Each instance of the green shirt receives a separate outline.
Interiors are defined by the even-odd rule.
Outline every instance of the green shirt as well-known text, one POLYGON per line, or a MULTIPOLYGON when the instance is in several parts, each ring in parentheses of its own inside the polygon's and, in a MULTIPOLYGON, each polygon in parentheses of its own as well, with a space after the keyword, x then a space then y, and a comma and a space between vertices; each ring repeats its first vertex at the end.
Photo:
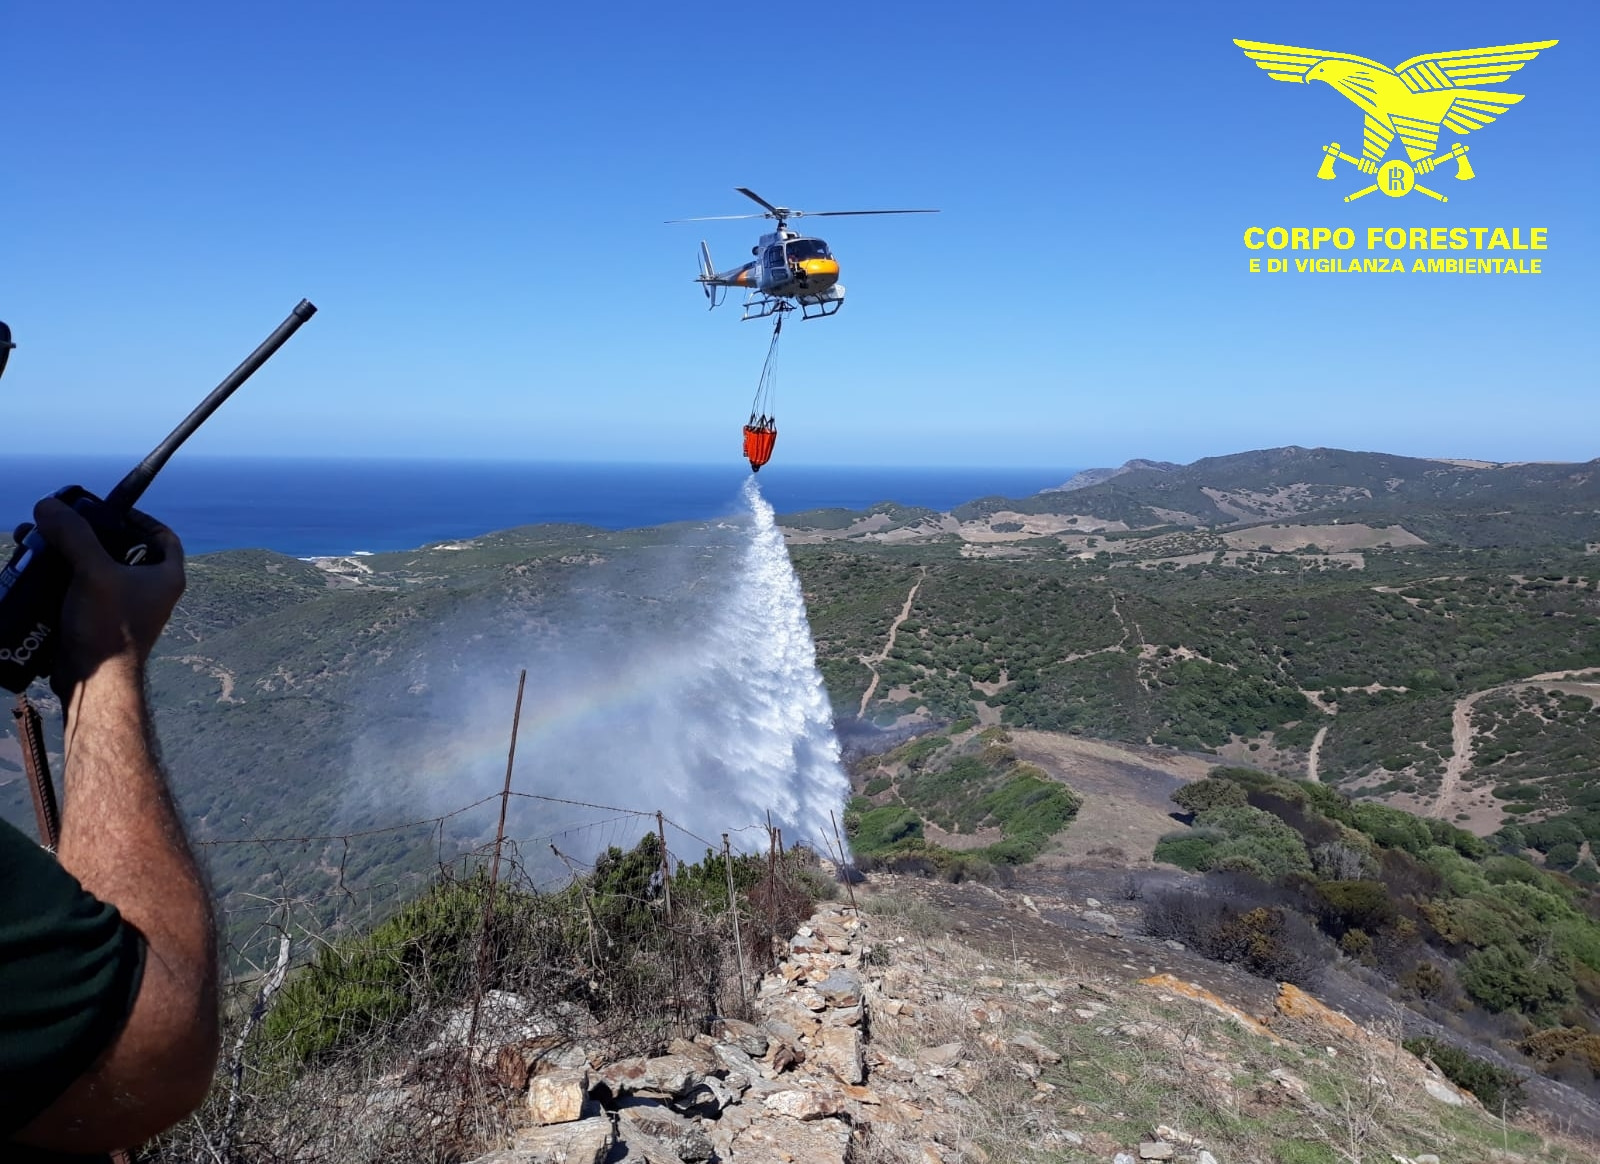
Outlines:
MULTIPOLYGON (((0 1141, 6 1141, 48 1107, 113 1044, 129 1014, 140 985, 145 951, 144 939, 112 906, 95 898, 43 848, 15 828, 0 821, 0 1141)), ((0 1157, 13 1161, 24 1148, 0 1143, 0 1157)))

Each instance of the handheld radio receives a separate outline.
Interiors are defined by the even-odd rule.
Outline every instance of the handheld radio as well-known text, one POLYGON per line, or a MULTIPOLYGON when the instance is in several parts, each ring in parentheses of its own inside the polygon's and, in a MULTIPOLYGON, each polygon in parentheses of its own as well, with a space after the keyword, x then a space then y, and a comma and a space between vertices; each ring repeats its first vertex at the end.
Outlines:
MULTIPOLYGON (((52 670, 60 615, 72 572, 68 561, 28 522, 15 530, 16 550, 0 575, 0 687, 19 693, 52 670)), ((126 565, 155 564, 160 551, 129 518, 129 512, 177 448, 317 310, 314 305, 303 299, 285 320, 144 459, 102 499, 74 484, 51 493, 83 516, 113 559, 126 565)), ((0 371, 11 349, 9 329, 0 323, 0 371)))

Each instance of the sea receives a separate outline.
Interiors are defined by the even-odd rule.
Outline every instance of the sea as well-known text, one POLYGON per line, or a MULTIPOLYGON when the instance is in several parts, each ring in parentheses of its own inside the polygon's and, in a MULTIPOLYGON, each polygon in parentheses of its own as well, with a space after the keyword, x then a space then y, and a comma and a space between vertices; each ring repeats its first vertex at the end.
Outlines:
MULTIPOLYGON (((185 457, 180 451, 155 480, 138 506, 173 527, 191 555, 241 548, 263 548, 302 558, 393 551, 530 524, 575 523, 616 530, 678 522, 710 520, 739 511, 739 490, 750 470, 742 463, 686 465, 423 460, 185 457)), ((985 496, 1025 497, 1064 482, 1076 471, 1069 467, 890 468, 789 465, 774 461, 759 473, 760 490, 780 515, 818 508, 864 509, 883 500, 942 510, 985 496)), ((137 458, 26 456, 0 462, 0 524, 27 521, 37 498, 72 483, 104 497, 137 458)))

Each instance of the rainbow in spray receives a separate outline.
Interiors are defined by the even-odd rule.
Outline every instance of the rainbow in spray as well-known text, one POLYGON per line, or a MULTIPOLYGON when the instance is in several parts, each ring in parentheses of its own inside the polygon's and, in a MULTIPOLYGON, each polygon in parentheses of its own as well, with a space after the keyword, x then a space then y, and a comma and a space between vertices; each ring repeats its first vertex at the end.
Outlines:
MULTIPOLYGON (((686 831, 715 844, 728 831, 736 848, 764 846, 766 834, 752 827, 771 818, 789 841, 806 841, 824 853, 833 846, 832 815, 841 809, 849 789, 796 573, 772 511, 751 476, 740 493, 744 511, 715 545, 688 542, 672 561, 659 563, 660 586, 607 599, 607 586, 592 584, 582 597, 560 604, 559 635, 540 631, 538 619, 483 635, 471 655, 447 664, 443 655, 417 664, 452 695, 450 707, 435 705, 427 749, 396 755, 370 740, 361 767, 374 771, 404 766, 413 795, 434 811, 447 811, 500 790, 518 665, 529 668, 513 786, 518 791, 663 814, 686 831)), ((562 851, 585 861, 608 843, 631 845, 646 828, 642 824, 584 831, 575 827, 587 814, 534 802, 513 815, 513 835, 543 838, 563 829, 562 851)), ((680 836, 668 842, 681 856, 696 857, 695 842, 680 836)))

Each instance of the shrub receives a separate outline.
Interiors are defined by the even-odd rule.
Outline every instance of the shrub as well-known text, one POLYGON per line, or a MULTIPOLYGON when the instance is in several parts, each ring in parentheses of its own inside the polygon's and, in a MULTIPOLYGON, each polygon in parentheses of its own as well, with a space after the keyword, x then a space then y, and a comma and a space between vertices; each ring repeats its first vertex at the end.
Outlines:
POLYGON ((1417 855, 1432 845, 1433 839, 1426 822, 1408 813, 1380 804, 1365 802, 1353 806, 1354 826, 1386 848, 1398 848, 1417 855))
POLYGON ((1431 1038, 1412 1038, 1403 1041, 1405 1049, 1420 1058, 1431 1060, 1448 1079, 1457 1086, 1472 1093, 1489 1111, 1513 1113, 1522 1109, 1526 1101, 1521 1078, 1514 1072, 1472 1055, 1458 1048, 1431 1038))
POLYGON ((1163 835, 1156 845, 1153 856, 1156 861, 1169 863, 1192 872, 1203 871, 1211 868, 1214 854, 1221 836, 1205 830, 1195 830, 1191 832, 1176 832, 1163 835))
POLYGON ((1385 886, 1378 882, 1357 880, 1324 882, 1316 887, 1319 920, 1335 937, 1351 930, 1362 930, 1368 935, 1384 928, 1394 920, 1396 912, 1385 886))
POLYGON ((920 839, 923 835, 923 822, 916 812, 902 805, 883 805, 858 814, 847 813, 847 830, 851 835, 851 849, 858 853, 878 852, 905 841, 920 839))
POLYGON ((1240 853, 1233 853, 1215 860, 1210 870, 1221 873, 1235 873, 1247 875, 1264 882, 1272 880, 1272 874, 1264 864, 1258 860, 1240 853))
POLYGON ((1371 959, 1374 947, 1373 939, 1361 929, 1350 929, 1343 934, 1339 941, 1340 949, 1348 956, 1359 961, 1365 962, 1371 959))
POLYGON ((1581 828, 1571 819, 1556 819, 1522 826, 1528 846, 1548 855, 1558 845, 1569 843, 1576 847, 1582 844, 1585 838, 1581 828))
POLYGON ((1376 871, 1376 866, 1368 854, 1352 845, 1342 842, 1332 842, 1316 846, 1310 853, 1314 871, 1319 878, 1330 881, 1351 881, 1363 879, 1367 875, 1376 871))
POLYGON ((1379 866, 1379 877, 1395 897, 1402 898, 1409 897, 1418 900, 1427 900, 1437 895, 1442 887, 1442 880, 1438 873, 1405 851, 1397 849, 1382 849, 1377 855, 1379 866))
POLYGON ((1440 998, 1445 995, 1449 982, 1446 972, 1431 963, 1423 962, 1400 974, 1398 981, 1402 988, 1422 999, 1429 1000, 1440 998))
POLYGON ((1533 964, 1523 951, 1496 946, 1475 952, 1468 957, 1460 973, 1461 984, 1474 999, 1489 1010, 1519 1012, 1535 1016, 1545 1013, 1553 1014, 1574 1001, 1575 993, 1571 979, 1547 964, 1533 964))
POLYGON ((1207 778, 1187 784, 1173 792, 1170 799, 1188 814, 1195 815, 1214 808, 1246 805, 1248 797, 1247 790, 1241 785, 1232 781, 1207 778))
POLYGON ((1249 806, 1226 806, 1205 811, 1197 819, 1198 826, 1222 833, 1225 838, 1216 848, 1212 860, 1219 861, 1228 856, 1248 857, 1265 867, 1273 879, 1294 872, 1310 872, 1310 859, 1299 833, 1271 814, 1249 806))
POLYGON ((1546 854, 1546 864, 1552 868, 1564 871, 1571 869, 1578 863, 1580 852, 1578 844, 1570 841, 1563 841, 1552 846, 1546 854))
POLYGON ((1275 906, 1238 904, 1204 893, 1174 891, 1154 895, 1146 905, 1144 921, 1146 931, 1154 937, 1181 941, 1206 957, 1237 964, 1256 976, 1313 986, 1323 968, 1318 954, 1322 947, 1310 927, 1295 914, 1275 906))
POLYGON ((1066 786, 1050 780, 1029 766, 1019 765, 1015 773, 979 801, 979 806, 988 817, 998 824, 1008 837, 1032 835, 1047 838, 1060 830, 1076 816, 1081 802, 1066 786))
POLYGON ((1566 1058, 1579 1059, 1588 1069, 1591 1077, 1600 1077, 1600 1034, 1576 1027, 1559 1027, 1534 1033, 1523 1040, 1520 1047, 1524 1054, 1544 1065, 1553 1065, 1566 1058))

